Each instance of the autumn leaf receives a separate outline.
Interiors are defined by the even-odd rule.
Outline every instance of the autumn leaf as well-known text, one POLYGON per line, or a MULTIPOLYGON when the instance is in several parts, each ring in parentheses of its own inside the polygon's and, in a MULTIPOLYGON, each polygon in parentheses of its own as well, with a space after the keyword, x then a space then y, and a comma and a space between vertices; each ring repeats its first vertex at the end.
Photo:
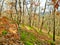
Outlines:
POLYGON ((53 3, 57 2, 55 1, 57 0, 52 0, 53 3))
POLYGON ((58 2, 57 2, 54 7, 54 8, 58 9, 58 6, 59 8, 58 2))

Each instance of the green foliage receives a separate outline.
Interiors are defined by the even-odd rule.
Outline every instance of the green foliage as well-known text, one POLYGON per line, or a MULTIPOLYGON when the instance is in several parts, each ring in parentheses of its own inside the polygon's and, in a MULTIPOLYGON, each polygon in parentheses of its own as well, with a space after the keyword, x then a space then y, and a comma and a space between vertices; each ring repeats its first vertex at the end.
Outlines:
POLYGON ((28 41, 27 41, 23 44, 28 45, 32 45, 34 44, 28 41))
POLYGON ((28 25, 29 30, 33 29, 33 27, 29 26, 28 25))
POLYGON ((20 31, 21 37, 20 37, 24 44, 27 45, 34 45, 36 42, 36 44, 40 44, 40 43, 36 37, 35 37, 33 33, 27 32, 24 30, 25 31, 21 30, 20 31))
POLYGON ((48 43, 52 44, 50 45, 55 45, 55 42, 51 41, 53 40, 48 40, 48 43))
POLYGON ((50 34, 49 33, 49 37, 52 38, 54 36, 50 34))
POLYGON ((46 23, 44 26, 47 30, 48 26, 46 23))
POLYGON ((2 35, 6 35, 8 32, 5 30, 3 30, 2 35))
POLYGON ((25 40, 26 36, 27 36, 25 32, 22 32, 21 35, 21 40, 25 40))
POLYGON ((51 42, 51 45, 55 45, 55 42, 51 42))

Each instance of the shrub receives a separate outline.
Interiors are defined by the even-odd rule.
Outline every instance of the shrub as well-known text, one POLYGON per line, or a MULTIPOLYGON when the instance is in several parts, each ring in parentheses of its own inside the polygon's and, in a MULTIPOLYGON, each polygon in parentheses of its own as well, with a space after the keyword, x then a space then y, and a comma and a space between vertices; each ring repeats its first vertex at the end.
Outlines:
POLYGON ((3 30, 2 35, 6 35, 7 33, 7 31, 5 30, 3 30))

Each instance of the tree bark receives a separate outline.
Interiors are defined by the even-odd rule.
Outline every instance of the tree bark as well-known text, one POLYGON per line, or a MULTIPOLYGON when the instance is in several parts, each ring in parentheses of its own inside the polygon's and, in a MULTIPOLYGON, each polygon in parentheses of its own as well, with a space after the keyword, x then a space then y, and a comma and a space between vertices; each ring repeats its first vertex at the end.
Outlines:
POLYGON ((21 8, 21 0, 19 0, 19 6, 20 10, 19 21, 21 24, 21 13, 22 15, 21 8))
POLYGON ((0 16, 1 18, 2 7, 3 9, 4 0, 2 1, 2 5, 0 9, 0 16))
POLYGON ((29 26, 33 26, 31 24, 32 12, 32 0, 30 2, 30 10, 29 21, 29 26))
POLYGON ((53 20, 53 40, 55 43, 55 10, 54 8, 53 20))

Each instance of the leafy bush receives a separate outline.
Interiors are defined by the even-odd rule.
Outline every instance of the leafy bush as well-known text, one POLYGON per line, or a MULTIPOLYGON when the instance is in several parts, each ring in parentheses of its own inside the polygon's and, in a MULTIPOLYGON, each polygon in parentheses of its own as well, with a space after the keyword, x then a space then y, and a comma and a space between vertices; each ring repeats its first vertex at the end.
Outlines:
POLYGON ((27 33, 23 32, 21 34, 21 40, 25 40, 26 36, 26 34, 27 33))
POLYGON ((5 30, 3 30, 2 35, 6 35, 8 32, 5 30))

